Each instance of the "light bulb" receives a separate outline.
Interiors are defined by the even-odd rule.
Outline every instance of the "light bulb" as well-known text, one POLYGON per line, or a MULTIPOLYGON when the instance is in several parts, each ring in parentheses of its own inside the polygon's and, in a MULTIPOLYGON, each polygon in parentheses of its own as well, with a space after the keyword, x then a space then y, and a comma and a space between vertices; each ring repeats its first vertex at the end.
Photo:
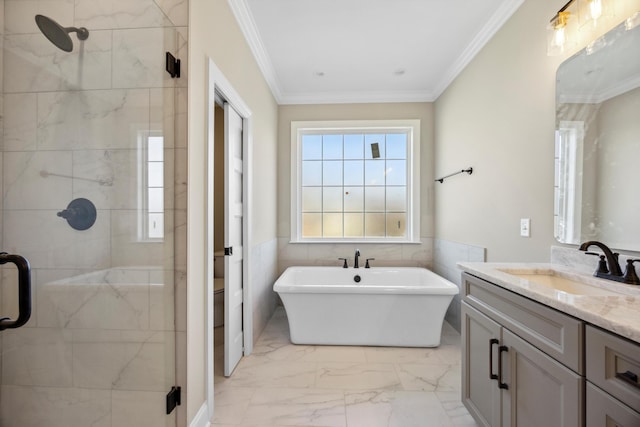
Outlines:
POLYGON ((555 29, 554 36, 554 45, 562 49, 565 43, 565 27, 563 26, 555 29))
POLYGON ((603 10, 602 4, 602 0, 590 0, 589 3, 589 9, 592 20, 593 19, 594 23, 602 16, 603 10))

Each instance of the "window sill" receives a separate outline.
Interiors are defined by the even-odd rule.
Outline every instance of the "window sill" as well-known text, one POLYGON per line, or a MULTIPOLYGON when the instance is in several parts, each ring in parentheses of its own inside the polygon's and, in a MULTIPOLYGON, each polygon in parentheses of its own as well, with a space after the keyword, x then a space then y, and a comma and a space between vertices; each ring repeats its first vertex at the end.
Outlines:
POLYGON ((288 244, 351 244, 349 245, 358 244, 391 244, 414 245, 418 245, 423 243, 421 241, 405 240, 350 240, 346 240, 342 239, 338 240, 323 239, 321 240, 290 240, 288 244))

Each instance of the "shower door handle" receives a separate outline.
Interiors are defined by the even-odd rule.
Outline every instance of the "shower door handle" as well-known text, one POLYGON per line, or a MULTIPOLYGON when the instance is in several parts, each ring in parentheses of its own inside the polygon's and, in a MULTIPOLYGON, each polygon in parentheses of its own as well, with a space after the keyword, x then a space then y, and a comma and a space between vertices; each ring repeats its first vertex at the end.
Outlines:
POLYGON ((18 280, 19 290, 19 313, 17 319, 13 320, 7 317, 0 317, 0 331, 11 328, 18 328, 27 323, 31 315, 31 287, 30 266, 28 260, 20 255, 10 254, 4 252, 0 252, 0 265, 8 263, 12 263, 16 265, 19 276, 18 280))

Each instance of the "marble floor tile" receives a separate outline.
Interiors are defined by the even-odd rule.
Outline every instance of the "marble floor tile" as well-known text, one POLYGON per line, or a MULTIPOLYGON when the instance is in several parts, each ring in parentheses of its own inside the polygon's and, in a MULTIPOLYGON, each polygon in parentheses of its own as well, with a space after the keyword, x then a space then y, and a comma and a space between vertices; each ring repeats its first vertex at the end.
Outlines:
POLYGON ((459 391, 461 386, 461 367, 458 365, 448 365, 444 364, 436 365, 410 364, 397 365, 397 371, 404 390, 433 392, 436 391, 459 391))
POLYGON ((303 389, 265 389, 256 390, 251 400, 243 422, 246 424, 267 423, 267 425, 293 425, 316 426, 346 427, 345 406, 344 392, 303 389))
POLYGON ((477 427, 460 400, 461 373, 460 336, 449 324, 443 325, 442 346, 435 348, 411 348, 295 345, 290 343, 288 323, 284 309, 278 308, 254 346, 252 354, 243 358, 230 378, 225 378, 222 373, 224 346, 215 346, 215 388, 213 427, 301 427, 305 426, 326 427, 477 427))
POLYGON ((371 391, 363 393, 346 395, 346 403, 347 423, 348 427, 413 427, 438 426, 448 426, 452 424, 440 401, 434 393, 430 393, 399 391, 371 391))
POLYGON ((254 357, 256 358, 242 360, 231 377, 228 382, 236 387, 263 387, 267 385, 271 387, 281 387, 308 388, 314 386, 317 368, 316 363, 306 362, 272 361, 264 357, 254 357))
POLYGON ((453 426, 458 427, 476 427, 476 423, 462 403, 460 399, 460 391, 454 392, 437 392, 435 393, 451 421, 453 426))
POLYGON ((253 388, 231 387, 223 385, 215 386, 214 401, 215 401, 213 418, 212 420, 214 424, 221 423, 226 423, 236 425, 241 423, 248 408, 252 397, 255 391, 253 388))
POLYGON ((431 348, 408 348, 386 347, 366 347, 364 350, 366 357, 366 361, 370 363, 391 363, 395 364, 404 363, 433 364, 443 364, 442 359, 438 355, 440 348, 435 349, 431 348))
POLYGON ((326 389, 359 390, 373 390, 377 389, 392 390, 401 388, 401 382, 392 364, 354 363, 348 363, 329 362, 322 363, 317 372, 316 387, 326 389))

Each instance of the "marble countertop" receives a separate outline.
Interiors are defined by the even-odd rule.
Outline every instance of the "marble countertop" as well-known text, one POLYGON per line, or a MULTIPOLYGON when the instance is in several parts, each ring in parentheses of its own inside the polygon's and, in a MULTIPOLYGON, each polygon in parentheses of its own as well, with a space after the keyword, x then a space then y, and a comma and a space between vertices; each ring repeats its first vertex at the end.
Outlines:
POLYGON ((539 302, 543 304, 634 341, 640 344, 640 287, 597 278, 579 273, 569 267, 547 263, 494 263, 462 262, 457 264, 463 271, 491 282, 501 287, 539 302), (577 295, 557 290, 514 275, 514 274, 551 272, 558 276, 590 285, 611 292, 607 295, 577 295))

